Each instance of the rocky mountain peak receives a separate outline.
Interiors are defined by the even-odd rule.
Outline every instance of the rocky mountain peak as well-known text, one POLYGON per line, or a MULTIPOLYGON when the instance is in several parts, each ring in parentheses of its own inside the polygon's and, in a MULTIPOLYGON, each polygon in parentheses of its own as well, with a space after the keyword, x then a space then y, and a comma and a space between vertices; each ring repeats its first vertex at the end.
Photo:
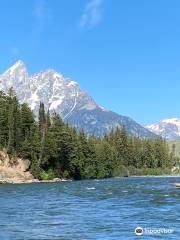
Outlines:
POLYGON ((146 126, 147 129, 163 137, 164 138, 171 140, 175 140, 180 139, 180 119, 178 118, 172 118, 168 119, 164 119, 162 120, 158 123, 153 124, 146 126))
POLYGON ((65 77, 53 69, 49 69, 32 75, 29 75, 25 65, 23 61, 19 60, 3 74, 0 77, 0 89, 7 93, 10 88, 12 87, 16 93, 17 97, 21 103, 27 102, 36 115, 38 114, 39 105, 41 101, 45 104, 45 108, 50 110, 50 112, 56 112, 60 114, 63 119, 79 129, 82 128, 88 133, 93 133, 97 135, 102 135, 107 132, 116 127, 125 127, 129 134, 145 137, 152 137, 155 135, 131 119, 127 117, 119 115, 101 106, 99 106, 89 94, 81 90, 78 84, 70 79, 65 77))
POLYGON ((3 75, 13 75, 19 73, 17 74, 27 73, 26 65, 25 65, 23 61, 19 60, 15 63, 15 64, 8 69, 3 75))

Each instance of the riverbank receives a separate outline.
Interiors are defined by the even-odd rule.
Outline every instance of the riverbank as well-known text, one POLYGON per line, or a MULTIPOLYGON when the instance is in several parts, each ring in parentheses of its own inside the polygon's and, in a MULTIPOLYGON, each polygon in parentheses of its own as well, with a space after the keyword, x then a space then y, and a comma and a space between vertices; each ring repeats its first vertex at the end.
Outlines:
POLYGON ((33 176, 28 170, 30 165, 30 161, 27 159, 22 159, 17 157, 11 158, 9 156, 5 151, 0 151, 0 183, 18 183, 31 182, 35 181, 34 177, 33 176))
POLYGON ((6 151, 4 150, 5 151, 0 151, 0 184, 20 184, 37 183, 41 183, 58 182, 71 181, 61 178, 55 178, 51 180, 41 180, 34 178, 34 176, 30 173, 29 169, 30 165, 30 161, 27 159, 17 158, 19 157, 10 158, 6 151))
MULTIPOLYGON (((49 176, 42 177, 43 180, 36 179, 30 172, 29 170, 30 166, 30 161, 27 159, 18 158, 18 157, 14 158, 10 158, 6 151, 0 151, 0 184, 19 184, 40 183, 49 183, 58 182, 71 181, 71 179, 57 178, 48 178, 49 176)), ((179 171, 179 167, 177 172, 172 169, 161 169, 163 168, 149 169, 147 168, 137 169, 132 166, 128 167, 128 169, 124 168, 124 172, 118 177, 178 177, 180 176, 179 171)))
MULTIPOLYGON (((25 180, 20 180, 9 178, 11 179, 0 179, 0 184, 23 184, 40 183, 48 183, 65 182, 69 182, 74 181, 71 179, 65 179, 55 178, 51 180, 41 180, 37 179, 25 180)), ((131 175, 133 176, 123 177, 124 176, 116 177, 112 177, 112 179, 129 178, 180 178, 180 175, 138 175, 131 175)), ((81 179, 84 180, 89 180, 87 179, 81 179)), ((95 179, 90 179, 93 180, 97 180, 95 179)))
POLYGON ((26 180, 20 180, 14 179, 16 180, 8 179, 0 179, 0 184, 23 184, 38 183, 50 183, 59 182, 72 181, 70 180, 55 178, 56 179, 48 180, 40 180, 36 179, 26 180))

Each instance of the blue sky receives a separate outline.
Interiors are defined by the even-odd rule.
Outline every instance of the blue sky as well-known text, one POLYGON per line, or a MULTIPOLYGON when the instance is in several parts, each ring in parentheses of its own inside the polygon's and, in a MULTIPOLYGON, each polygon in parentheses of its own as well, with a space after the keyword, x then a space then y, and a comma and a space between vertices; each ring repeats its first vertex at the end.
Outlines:
POLYGON ((36 72, 48 68, 53 68, 76 81, 80 84, 81 88, 90 93, 98 103, 123 115, 128 115, 142 124, 152 123, 164 118, 175 117, 180 117, 180 0, 153 0, 149 1, 141 0, 39 0, 1 0, 0 5, 0 69, 1 73, 19 59, 23 60, 26 64, 30 73, 36 72))

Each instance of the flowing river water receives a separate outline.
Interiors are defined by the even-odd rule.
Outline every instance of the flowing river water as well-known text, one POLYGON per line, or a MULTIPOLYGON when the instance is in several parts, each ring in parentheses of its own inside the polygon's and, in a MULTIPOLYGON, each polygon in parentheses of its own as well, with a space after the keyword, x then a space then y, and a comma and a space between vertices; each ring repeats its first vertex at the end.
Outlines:
POLYGON ((180 239, 180 190, 174 186, 174 182, 180 182, 180 178, 176 177, 132 177, 128 178, 118 178, 99 180, 88 180, 67 182, 51 183, 17 184, 12 185, 8 184, 0 185, 0 239, 7 240, 70 240, 104 240, 151 239, 180 239), (136 227, 140 227, 144 230, 142 236, 137 236, 134 231, 136 227))

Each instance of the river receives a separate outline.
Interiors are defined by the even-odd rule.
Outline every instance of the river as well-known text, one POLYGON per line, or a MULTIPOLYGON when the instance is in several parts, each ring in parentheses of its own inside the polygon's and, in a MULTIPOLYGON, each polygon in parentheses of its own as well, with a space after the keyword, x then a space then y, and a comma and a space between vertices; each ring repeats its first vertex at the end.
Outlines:
POLYGON ((72 240, 105 240, 150 239, 180 239, 180 190, 174 186, 174 182, 180 182, 180 178, 176 177, 131 177, 129 178, 117 178, 101 180, 88 180, 67 182, 51 183, 15 184, 14 185, 8 184, 0 185, 0 239, 5 240, 42 240, 72 240), (142 237, 136 236, 135 231, 135 227, 141 227, 144 231, 142 237))

